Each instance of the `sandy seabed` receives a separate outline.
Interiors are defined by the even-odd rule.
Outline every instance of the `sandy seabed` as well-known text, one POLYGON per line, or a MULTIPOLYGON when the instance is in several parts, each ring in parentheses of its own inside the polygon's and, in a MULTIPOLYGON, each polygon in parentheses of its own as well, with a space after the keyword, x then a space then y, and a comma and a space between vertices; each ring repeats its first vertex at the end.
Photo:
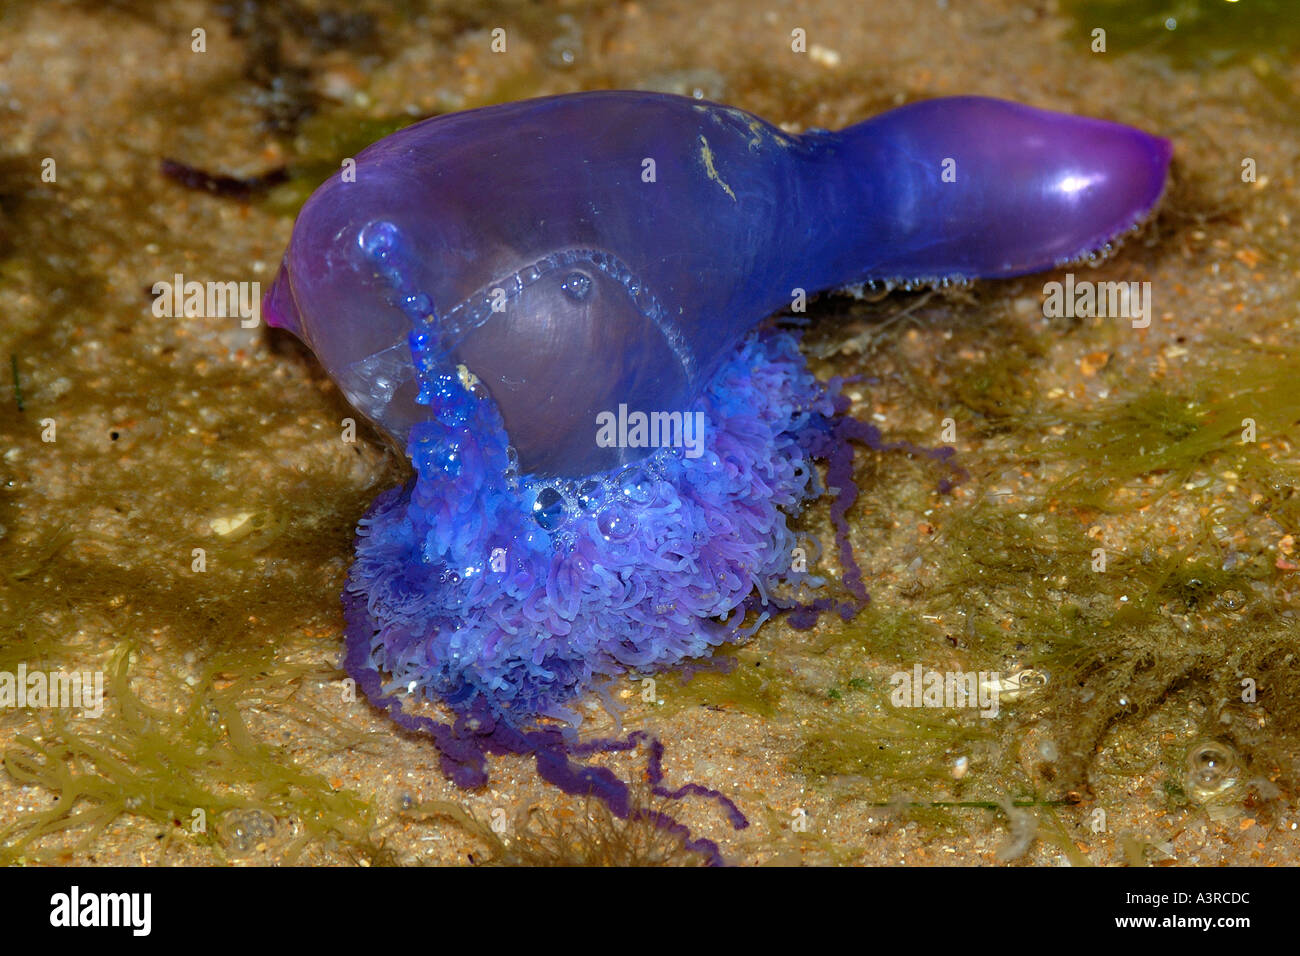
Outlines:
MULTIPOLYGON (((367 5, 365 14, 327 17, 315 4, 226 18, 214 4, 5 4, 0 19, 0 284, 5 392, 0 397, 0 668, 100 670, 108 686, 103 717, 16 705, 0 712, 0 850, 9 861, 114 864, 470 862, 541 859, 548 843, 518 833, 530 814, 561 835, 600 812, 546 787, 527 758, 495 759, 489 788, 463 793, 443 778, 435 749, 350 697, 341 670, 341 590, 355 522, 378 492, 407 478, 403 459, 363 424, 354 443, 339 440, 349 408, 307 353, 282 335, 229 320, 157 316, 151 289, 173 278, 270 282, 291 230, 293 207, 365 134, 411 118, 517 98, 597 88, 656 89, 730 102, 792 130, 838 127, 915 98, 976 93, 1131 123, 1175 141, 1175 178, 1159 218, 1088 277, 1152 283, 1153 323, 1143 331, 1108 319, 1045 319, 1042 275, 950 293, 819 300, 805 344, 819 374, 853 376, 854 411, 893 436, 935 446, 950 416, 967 481, 941 496, 935 470, 900 456, 863 455, 853 540, 874 599, 869 614, 805 634, 773 621, 739 651, 733 672, 626 685, 622 730, 645 729, 667 742, 667 780, 719 787, 740 803, 753 825, 736 832, 712 803, 687 799, 673 812, 736 864, 1295 863, 1298 721, 1280 687, 1296 687, 1293 485, 1299 400, 1288 380, 1297 301, 1295 63, 1263 46, 1241 48, 1214 69, 1160 48, 1121 49, 1120 4, 1108 53, 1090 49, 1105 6, 836 0, 806 3, 668 0, 661 3, 367 5), (1044 670, 1048 684, 1009 701, 1000 719, 890 711, 889 674, 916 665, 944 670, 1044 670), (184 188, 159 172, 164 157, 245 180, 288 165, 288 182, 242 200, 184 188), (1131 581, 1092 585, 1087 561, 1101 545, 1131 581), (1228 439, 1243 408, 1258 421, 1257 447, 1244 453, 1228 439), (1225 695, 1234 675, 1259 685, 1253 702, 1225 695), (1153 438, 1134 452, 1111 420, 1153 438), (1222 773, 1198 784, 1207 746, 1222 773), (1097 628, 1098 657, 1088 659, 1081 629, 1097 628), (499 844, 472 822, 504 821, 499 844), (507 52, 491 52, 496 27, 507 29, 507 52), (806 30, 806 52, 791 51, 793 29, 806 30), (1196 399, 1160 407, 1159 394, 1196 399)), ((836 576, 825 505, 803 519, 836 576)), ((593 701, 584 734, 617 733, 616 721, 593 701)), ((639 774, 643 756, 608 757, 627 779, 639 774)))

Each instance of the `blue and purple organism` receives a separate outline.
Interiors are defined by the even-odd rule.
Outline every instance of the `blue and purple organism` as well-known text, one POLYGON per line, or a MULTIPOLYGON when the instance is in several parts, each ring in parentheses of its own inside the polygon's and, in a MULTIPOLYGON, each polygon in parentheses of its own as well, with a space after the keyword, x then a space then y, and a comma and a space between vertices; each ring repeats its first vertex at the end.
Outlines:
MULTIPOLYGON (((575 723, 574 697, 623 674, 650 674, 745 637, 775 612, 826 609, 825 582, 794 566, 791 520, 829 485, 838 528, 853 497, 850 441, 879 442, 875 430, 847 416, 838 383, 815 380, 792 335, 766 323, 796 297, 870 281, 930 284, 1027 274, 1095 255, 1150 216, 1164 189, 1172 144, 1131 127, 979 97, 936 99, 905 106, 842 130, 791 135, 742 110, 685 98, 641 92, 593 92, 507 104, 429 119, 385 138, 320 187, 302 209, 265 309, 269 321, 305 341, 352 404, 408 451, 416 477, 381 495, 362 521, 345 594, 348 669, 375 703, 436 734, 448 772, 465 785, 484 780, 484 752, 534 750, 545 775, 570 790, 599 790, 609 782, 559 756, 548 717, 575 723), (411 693, 442 701, 459 717, 448 726, 403 714, 400 700, 411 693)), ((845 589, 865 601, 861 580, 841 534, 845 589)))

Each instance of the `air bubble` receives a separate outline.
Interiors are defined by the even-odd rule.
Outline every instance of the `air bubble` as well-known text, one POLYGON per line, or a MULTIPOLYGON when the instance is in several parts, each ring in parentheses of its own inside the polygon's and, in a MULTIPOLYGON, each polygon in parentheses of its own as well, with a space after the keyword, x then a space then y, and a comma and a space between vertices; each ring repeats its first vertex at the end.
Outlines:
POLYGON ((578 301, 586 299, 590 292, 592 282, 590 277, 578 271, 573 271, 561 283, 561 290, 571 299, 578 301))
POLYGON ((608 508, 601 512, 597 520, 597 526, 603 536, 609 541, 619 541, 627 539, 636 531, 637 523, 636 518, 616 508, 608 508))
POLYGON ((1209 739, 1197 742, 1189 749, 1186 760, 1187 772, 1186 776, 1188 788, 1199 800, 1219 794, 1235 785, 1237 781, 1238 759, 1235 750, 1228 744, 1219 740, 1209 739))
POLYGON ((621 492, 629 500, 639 504, 646 504, 650 502, 654 493, 654 482, 638 467, 630 467, 621 472, 618 479, 621 492))
POLYGON ((433 307, 430 298, 425 293, 416 293, 402 297, 399 308, 413 321, 419 321, 430 315, 433 307))
POLYGON ((548 531, 553 531, 562 523, 565 511, 565 504, 563 496, 554 488, 547 487, 542 489, 538 494, 533 504, 533 514, 539 526, 548 531))
POLYGON ((462 466, 459 443, 451 442, 440 448, 433 457, 433 463, 446 475, 453 478, 460 475, 462 466))
POLYGON ((604 499, 604 488, 600 482, 593 480, 586 480, 578 487, 576 493, 576 499, 579 506, 585 511, 593 513, 604 499))
POLYGON ((276 841, 276 818, 262 809, 250 808, 228 811, 219 822, 218 831, 223 845, 229 850, 241 854, 246 854, 256 850, 265 849, 276 841))
POLYGON ((980 682, 982 687, 997 694, 999 699, 1005 701, 1014 701, 1038 692, 1048 683, 1048 675, 1044 672, 1027 668, 1013 670, 1005 676, 994 675, 980 682))
POLYGON ((386 260, 398 244, 400 236, 399 230, 393 223, 385 221, 375 221, 364 226, 358 236, 359 245, 366 256, 374 261, 381 262, 386 260))
POLYGON ((1241 591, 1233 589, 1227 589, 1218 596, 1218 602, 1221 607, 1229 611, 1237 611, 1244 607, 1247 602, 1247 596, 1241 591))

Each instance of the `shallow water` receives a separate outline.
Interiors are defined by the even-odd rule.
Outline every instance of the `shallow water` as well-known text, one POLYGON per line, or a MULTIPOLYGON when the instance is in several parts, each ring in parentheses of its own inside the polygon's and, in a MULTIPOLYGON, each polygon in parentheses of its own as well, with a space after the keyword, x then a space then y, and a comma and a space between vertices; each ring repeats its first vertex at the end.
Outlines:
MULTIPOLYGON (((1153 324, 1045 316, 1045 286, 1064 272, 955 290, 825 298, 814 304, 804 346, 820 375, 850 375, 856 414, 917 445, 954 444, 968 480, 942 495, 934 467, 894 454, 860 456, 852 538, 874 600, 858 618, 803 634, 776 620, 737 650, 732 671, 621 686, 622 726, 666 739, 668 782, 695 781, 727 791, 753 823, 736 832, 713 804, 688 799, 673 811, 735 863, 1292 863, 1297 857, 1300 667, 1297 657, 1297 322, 1295 30, 1279 4, 1180 3, 1173 25, 1160 3, 748 3, 374 3, 345 18, 317 6, 246 5, 238 22, 208 3, 5 4, 0 15, 0 292, 5 390, 0 399, 0 672, 85 670, 104 679, 104 711, 8 706, 0 714, 0 853, 23 862, 538 862, 558 858, 689 862, 689 855, 548 788, 525 758, 496 759, 489 788, 464 793, 442 777, 434 749, 352 698, 340 670, 340 594, 355 522, 378 492, 406 479, 403 457, 362 424, 354 441, 339 441, 348 406, 306 352, 286 337, 231 320, 156 315, 153 287, 174 278, 270 283, 301 199, 348 154, 413 118, 512 99, 592 88, 656 89, 730 102, 790 129, 835 128, 912 99, 977 92, 1130 123, 1174 139, 1175 177, 1157 219, 1083 279, 1151 282, 1153 324), (892 706, 891 677, 914 670, 998 675, 1001 712, 892 706), (160 173, 165 157, 245 181, 285 170, 238 197, 188 189, 160 173), (493 28, 507 29, 506 53, 491 52, 493 28), (807 53, 790 51, 793 29, 807 31, 807 53)), ((821 543, 820 569, 837 577, 825 502, 801 522, 821 543)), ((615 733, 614 719, 592 700, 589 733, 615 733)), ((615 755, 610 764, 633 778, 644 758, 615 755)))

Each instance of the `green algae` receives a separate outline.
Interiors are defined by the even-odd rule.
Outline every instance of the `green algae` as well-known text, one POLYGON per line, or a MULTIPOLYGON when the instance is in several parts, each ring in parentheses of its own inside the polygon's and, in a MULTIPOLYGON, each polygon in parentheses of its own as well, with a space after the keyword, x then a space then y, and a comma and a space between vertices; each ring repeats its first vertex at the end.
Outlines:
POLYGON ((1204 477, 1209 462, 1240 476, 1241 485, 1255 487, 1294 515, 1294 504, 1278 500, 1277 489, 1292 483, 1296 466, 1278 463, 1276 439, 1284 439, 1300 415, 1300 386, 1291 370, 1300 357, 1291 351, 1224 342, 1212 350, 1223 358, 1215 367, 1198 373, 1195 382, 1168 387, 1156 382, 1149 390, 1080 412, 1062 409, 1057 423, 1070 431, 1063 442, 1031 450, 1082 466, 1054 486, 1052 494, 1073 506, 1103 509, 1116 506, 1115 493, 1122 488, 1133 489, 1143 478, 1143 496, 1162 494, 1188 482, 1197 473, 1204 477))
POLYGON ((941 367, 957 365, 951 372, 952 380, 945 391, 957 405, 972 414, 978 437, 995 435, 1013 428, 1031 414, 1041 395, 1034 372, 1046 352, 1042 337, 1029 331, 1025 325, 996 311, 984 322, 959 324, 949 342, 935 353, 941 367), (972 355, 971 359, 957 363, 954 358, 964 353, 972 355))
POLYGON ((1107 51, 1166 55, 1175 65, 1186 69, 1224 66, 1263 55, 1285 58, 1300 49, 1300 28, 1289 0, 1251 0, 1242 3, 1220 0, 1071 0, 1065 6, 1075 20, 1078 32, 1090 41, 1092 29, 1101 28, 1107 30, 1107 51))
MULTIPOLYGON (((303 851, 303 840, 345 842, 366 853, 370 815, 361 797, 333 791, 318 774, 295 769, 280 747, 271 746, 243 723, 240 712, 276 701, 275 714, 310 730, 313 748, 354 745, 358 736, 335 718, 292 698, 310 680, 336 680, 339 674, 291 662, 307 650, 318 659, 338 654, 334 641, 304 640, 304 629, 327 634, 339 583, 312 572, 314 554, 347 554, 357 506, 355 480, 321 474, 319 482, 304 482, 305 496, 288 505, 268 499, 253 506, 276 519, 232 542, 198 538, 210 555, 205 573, 193 573, 188 545, 166 526, 172 507, 210 515, 219 504, 204 483, 138 482, 136 490, 170 503, 156 521, 138 520, 132 527, 143 537, 129 548, 120 534, 88 532, 65 525, 8 552, 2 568, 0 665, 11 671, 20 663, 51 669, 100 669, 105 654, 121 658, 99 635, 115 635, 113 642, 142 644, 151 663, 150 684, 186 667, 178 658, 190 652, 204 663, 190 692, 181 687, 175 709, 145 707, 120 670, 113 675, 106 714, 83 729, 56 716, 40 733, 23 733, 5 756, 10 776, 59 793, 58 810, 27 815, 0 838, 11 853, 38 860, 40 838, 67 829, 88 829, 82 848, 120 814, 135 815, 162 826, 177 818, 187 827, 194 808, 205 809, 210 821, 226 810, 258 807, 294 824, 300 836, 283 851, 290 859, 303 851), (198 718, 203 714, 218 714, 222 734, 198 718), (239 781, 245 793, 230 792, 228 781, 239 781)), ((236 496, 229 505, 248 509, 250 501, 236 496)))
MULTIPOLYGON (((771 718, 779 713, 788 682, 781 679, 778 669, 781 665, 781 656, 773 658, 752 647, 727 647, 715 655, 721 666, 689 673, 669 672, 655 676, 656 712, 669 716, 690 707, 731 708, 756 716, 771 718)), ((641 688, 634 681, 634 687, 640 694, 641 688)))
POLYGON ((992 740, 991 730, 975 721, 959 720, 945 714, 937 716, 921 709, 899 709, 891 712, 831 711, 812 719, 790 767, 810 779, 846 776, 865 779, 859 782, 875 791, 886 790, 885 801, 900 793, 928 792, 952 782, 952 761, 977 743, 992 740))
MULTIPOLYGON (((1239 439, 1244 417, 1268 418, 1270 429, 1287 431, 1300 416, 1300 392, 1289 370, 1295 358, 1259 350, 1252 363, 1199 376, 1194 397, 1168 394, 1160 385, 1118 400, 1118 405, 1073 414, 1077 437, 1037 449, 1039 464, 1068 473, 1035 502, 1001 506, 984 501, 948 515, 939 534, 949 547, 940 562, 941 581, 932 593, 949 612, 967 606, 994 610, 1023 646, 1022 660, 1053 675, 1042 702, 1062 740, 1059 779, 1067 792, 1087 792, 1087 766, 1100 735, 1118 719, 1157 707, 1173 687, 1192 682, 1222 719, 1239 693, 1241 676, 1266 674, 1274 690, 1265 707, 1275 727, 1271 736, 1258 735, 1245 747, 1272 772, 1295 776, 1284 755, 1298 744, 1293 691, 1299 675, 1285 648, 1297 635, 1296 621, 1271 604, 1270 592, 1278 576, 1261 541, 1242 540, 1242 554, 1219 543, 1226 528, 1250 518, 1251 505, 1230 516, 1216 500, 1212 478, 1230 467, 1236 502, 1276 502, 1278 488, 1295 485, 1298 463, 1276 456, 1277 433, 1272 451, 1239 439), (1169 541, 1167 513, 1142 514, 1114 494, 1144 478, 1144 489, 1206 500, 1201 528, 1181 521, 1181 541, 1169 541), (1083 517, 1104 506, 1122 513, 1130 523, 1104 572, 1094 565, 1098 540, 1086 535, 1083 517)), ((994 651, 999 640, 986 619, 968 630, 972 651, 994 651)))
POLYGON ((250 711, 275 699, 277 713, 297 720, 341 749, 360 745, 360 735, 321 719, 313 708, 294 704, 292 686, 328 676, 317 666, 276 666, 268 653, 261 668, 222 678, 228 667, 247 667, 247 655, 226 658, 217 654, 191 683, 172 682, 167 705, 148 705, 133 688, 129 668, 130 653, 124 645, 108 663, 108 696, 112 703, 103 719, 72 721, 56 711, 38 732, 18 735, 3 756, 6 772, 20 784, 44 788, 55 796, 54 806, 24 814, 0 832, 0 854, 7 862, 61 859, 65 853, 87 851, 118 817, 133 816, 159 827, 160 854, 174 841, 195 841, 210 848, 219 860, 227 859, 217 825, 224 814, 255 809, 284 824, 290 831, 278 855, 282 862, 294 862, 308 849, 335 842, 369 854, 377 852, 369 837, 374 815, 357 794, 334 788, 322 775, 299 768, 284 748, 267 745, 249 726, 250 711))
POLYGON ((403 116, 377 118, 345 110, 334 110, 314 115, 303 122, 294 142, 297 156, 287 167, 288 181, 270 190, 265 201, 270 210, 285 215, 294 215, 315 189, 338 170, 343 159, 353 158, 366 147, 416 121, 417 117, 403 116))
MULTIPOLYGON (((328 709, 309 703, 308 686, 341 676, 316 662, 337 655, 337 642, 315 636, 334 633, 341 573, 357 518, 372 490, 374 455, 332 440, 316 444, 295 478, 262 484, 269 435, 283 434, 299 424, 292 391, 249 412, 247 398, 276 388, 237 366, 194 360, 186 339, 168 335, 140 344, 129 322, 104 322, 88 305, 109 297, 93 258, 109 239, 130 241, 92 218, 69 225, 69 211, 52 189, 27 189, 31 170, 13 162, 0 177, 0 195, 21 195, 5 212, 21 220, 28 240, 0 264, 6 280, 28 291, 40 308, 6 326, 6 340, 21 376, 23 402, 0 402, 0 436, 6 450, 0 496, 0 668, 106 671, 107 703, 99 719, 73 718, 58 710, 6 714, 5 767, 10 780, 53 797, 10 820, 0 835, 0 853, 6 861, 48 862, 88 853, 121 821, 159 831, 149 853, 191 843, 220 861, 230 854, 219 837, 224 814, 257 811, 271 815, 284 834, 276 859, 320 858, 339 853, 370 857, 373 815, 362 796, 333 787, 318 773, 297 767, 283 744, 271 742, 276 720, 311 737, 316 754, 369 744, 328 709), (71 388, 63 371, 78 354, 88 362, 71 388), (46 420, 58 427, 54 442, 42 441, 46 420), (216 530, 242 515, 249 517, 232 532, 216 530), (207 557, 200 571, 194 565, 195 547, 207 557)), ((380 467, 381 480, 396 480, 397 472, 380 467)))
MULTIPOLYGON (((1259 788, 1255 813, 1300 783, 1300 657, 1294 650, 1300 630, 1267 529, 1279 539, 1300 521, 1293 489, 1300 484, 1300 463, 1293 451, 1300 412, 1300 353, 1224 335, 1195 347, 1216 361, 1177 378, 1108 370, 1111 398, 1093 404, 1029 401, 1034 392, 1004 378, 995 358, 1010 344, 1009 378, 1033 382, 1046 352, 1035 336, 1006 323, 994 323, 982 344, 957 332, 928 366, 911 369, 894 348, 879 347, 891 375, 877 387, 901 391, 923 407, 944 408, 951 397, 977 417, 979 438, 1001 443, 982 452, 989 474, 1012 467, 1029 481, 1023 489, 1003 492, 973 477, 967 494, 929 513, 935 530, 886 607, 874 602, 851 623, 819 630, 816 653, 788 659, 771 672, 797 746, 789 764, 794 772, 852 802, 901 808, 931 827, 960 826, 962 812, 996 803, 1011 788, 1055 807, 1089 800, 1094 776, 1113 770, 1098 762, 1100 743, 1140 715, 1195 708, 1201 734, 1217 733, 1235 747, 1259 788), (1040 672, 1047 680, 1028 697, 1005 704, 996 722, 982 724, 887 708, 888 687, 866 670, 916 662, 963 671, 1040 672), (1051 734, 1051 755, 1023 762, 1011 756, 1034 729, 1051 734), (822 681, 815 696, 797 674, 815 659, 822 681), (951 773, 955 755, 981 754, 957 782, 951 773), (1243 700, 1246 680, 1259 695, 1243 700)), ((850 519, 866 553, 894 515, 920 512, 920 500, 895 500, 899 461, 868 459, 857 470, 863 501, 850 519)), ((1070 856, 1078 853, 1055 815, 1053 843, 1070 856)), ((1075 330, 1082 353, 1108 331, 1094 327, 1075 330)), ((1239 789, 1224 799, 1252 799, 1239 789)))

